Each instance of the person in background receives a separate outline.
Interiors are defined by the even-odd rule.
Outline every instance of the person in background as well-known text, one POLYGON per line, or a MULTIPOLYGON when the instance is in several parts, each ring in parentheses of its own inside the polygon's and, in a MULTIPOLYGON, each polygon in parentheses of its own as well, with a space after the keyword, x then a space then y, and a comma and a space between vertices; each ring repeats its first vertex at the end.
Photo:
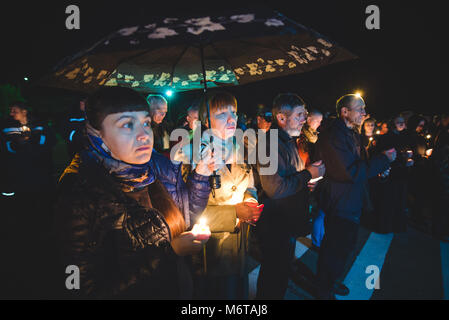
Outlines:
POLYGON ((379 137, 374 134, 375 128, 375 120, 372 118, 368 118, 363 122, 362 127, 361 133, 362 137, 362 144, 368 153, 368 155, 371 155, 376 146, 378 138, 379 137))
POLYGON ((383 121, 381 124, 380 129, 380 133, 378 134, 382 135, 387 134, 389 130, 388 125, 388 121, 383 121))
POLYGON ((375 230, 379 233, 398 233, 405 232, 407 227, 407 192, 408 178, 413 163, 410 140, 406 132, 405 119, 400 115, 396 115, 392 121, 392 126, 387 134, 379 137, 377 147, 374 154, 379 154, 392 148, 397 149, 397 158, 391 163, 388 175, 373 178, 370 186, 371 196, 376 218, 375 230))
MULTIPOLYGON (((306 167, 312 162, 319 159, 315 159, 315 145, 318 139, 318 129, 320 126, 323 119, 323 114, 319 111, 313 109, 308 113, 307 120, 302 129, 301 134, 297 142, 299 155, 306 167)), ((324 235, 324 212, 317 207, 316 197, 319 191, 319 182, 316 188, 311 194, 310 200, 313 217, 312 224, 312 244, 315 249, 319 249, 322 238, 324 235)))
POLYGON ((320 195, 320 207, 325 213, 325 234, 320 248, 317 269, 317 279, 319 290, 318 295, 319 299, 335 299, 335 293, 341 292, 345 294, 349 294, 349 289, 342 284, 337 287, 337 280, 342 278, 348 258, 355 246, 363 205, 368 194, 366 185, 369 179, 386 170, 395 158, 395 149, 390 150, 368 160, 364 149, 361 145, 360 135, 355 129, 362 124, 362 119, 366 115, 364 99, 353 94, 347 94, 337 100, 336 107, 338 118, 334 121, 321 132, 317 144, 318 157, 323 160, 326 167, 326 173, 323 180, 320 195))
POLYGON ((272 123, 273 120, 271 111, 267 109, 260 109, 257 114, 256 121, 257 129, 259 129, 266 133, 271 129, 272 123))
POLYGON ((415 224, 415 227, 427 229, 430 216, 426 216, 426 211, 431 209, 428 200, 432 195, 431 190, 428 186, 432 183, 430 172, 430 162, 426 153, 427 149, 427 141, 425 137, 426 127, 426 119, 420 115, 416 114, 410 117, 407 122, 407 130, 406 132, 410 141, 410 148, 413 153, 413 157, 414 165, 410 173, 409 188, 409 192, 411 200, 411 215, 410 213, 411 222, 415 224))
POLYGON ((147 97, 147 101, 149 105, 150 111, 150 116, 152 120, 152 128, 154 136, 154 149, 160 153, 165 154, 169 152, 170 148, 170 129, 167 121, 164 121, 168 110, 168 104, 166 99, 162 95, 158 94, 149 94, 147 97))
POLYGON ((51 205, 53 200, 55 184, 53 178, 53 169, 52 153, 56 138, 51 128, 44 122, 31 113, 31 108, 23 102, 13 102, 10 106, 9 118, 5 120, 0 134, 1 138, 0 153, 1 162, 0 173, 0 205, 3 215, 2 223, 1 242, 2 261, 0 273, 4 276, 0 291, 6 290, 9 297, 25 298, 30 297, 39 298, 38 292, 44 292, 38 289, 46 285, 51 252, 49 239, 51 215, 51 205), (33 264, 35 273, 29 273, 30 262, 44 260, 40 265, 33 264), (22 236, 16 236, 19 229, 22 236), (40 276, 36 277, 37 272, 40 276))
POLYGON ((449 242, 449 214, 447 209, 447 205, 449 202, 449 128, 446 124, 445 130, 440 131, 434 149, 430 158, 432 166, 431 175, 433 180, 431 186, 432 192, 432 196, 431 200, 432 204, 432 233, 439 241, 449 242))
POLYGON ((147 101, 137 91, 123 87, 103 87, 88 97, 86 104, 86 148, 76 155, 61 177, 58 186, 58 196, 55 208, 55 231, 60 254, 60 274, 64 273, 65 268, 70 265, 78 266, 80 275, 80 290, 66 290, 63 279, 58 284, 69 298, 129 298, 164 299, 191 298, 193 290, 190 272, 184 257, 201 251, 202 242, 190 231, 196 216, 205 208, 210 191, 208 175, 213 164, 201 161, 184 184, 179 167, 153 149, 153 137, 147 101))
MULTIPOLYGON (((262 170, 271 165, 258 161, 257 168, 259 180, 263 189, 263 196, 261 200, 265 205, 263 213, 256 227, 256 231, 261 253, 261 265, 257 285, 256 299, 283 299, 287 288, 289 276, 291 274, 297 236, 304 236, 310 232, 308 197, 310 179, 324 175, 325 167, 319 162, 314 163, 306 167, 299 156, 296 141, 307 118, 307 111, 304 101, 298 95, 291 93, 284 93, 275 97, 272 110, 273 118, 275 122, 273 126, 278 130, 277 151, 271 144, 271 139, 267 139, 265 154, 275 153, 277 157, 278 169, 274 174, 264 174, 262 170)), ((259 140, 258 149, 262 147, 259 140)))
POLYGON ((306 122, 301 131, 301 134, 298 140, 297 139, 299 153, 302 160, 306 166, 309 165, 311 161, 314 161, 314 148, 317 141, 319 132, 317 131, 320 126, 323 119, 323 116, 321 112, 317 110, 311 110, 308 114, 306 122))

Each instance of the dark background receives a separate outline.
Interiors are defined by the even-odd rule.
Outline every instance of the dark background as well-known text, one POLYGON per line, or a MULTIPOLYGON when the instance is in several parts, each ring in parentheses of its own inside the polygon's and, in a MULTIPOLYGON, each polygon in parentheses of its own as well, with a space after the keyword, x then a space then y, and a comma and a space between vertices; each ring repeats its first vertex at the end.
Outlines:
MULTIPOLYGON (((361 90, 365 99, 368 112, 379 120, 404 110, 410 110, 427 114, 440 113, 448 109, 445 97, 447 81, 442 71, 447 68, 447 61, 443 57, 443 44, 447 39, 445 16, 441 1, 412 2, 408 1, 351 1, 321 1, 293 1, 264 1, 264 5, 278 11, 302 24, 321 33, 357 55, 359 59, 333 65, 303 74, 264 81, 227 89, 237 96, 240 111, 253 115, 258 104, 269 106, 277 93, 290 91, 300 94, 309 106, 325 111, 334 109, 335 100, 343 94, 361 90), (365 25, 365 7, 374 3, 380 7, 380 30, 366 30, 365 25)), ((100 38, 123 27, 151 22, 151 16, 168 16, 206 14, 212 10, 232 8, 248 8, 260 6, 261 2, 225 1, 194 2, 152 1, 128 1, 105 1, 29 1, 3 2, 0 19, 2 46, 0 84, 12 84, 20 87, 23 95, 36 111, 50 118, 67 112, 67 107, 75 102, 76 96, 72 92, 34 86, 36 81, 61 59, 93 43, 100 38), (74 3, 80 7, 81 30, 66 30, 65 25, 65 7, 74 3), (23 81, 24 76, 31 79, 27 82, 23 81)), ((186 108, 191 99, 200 92, 178 93, 170 100, 170 109, 186 108)))

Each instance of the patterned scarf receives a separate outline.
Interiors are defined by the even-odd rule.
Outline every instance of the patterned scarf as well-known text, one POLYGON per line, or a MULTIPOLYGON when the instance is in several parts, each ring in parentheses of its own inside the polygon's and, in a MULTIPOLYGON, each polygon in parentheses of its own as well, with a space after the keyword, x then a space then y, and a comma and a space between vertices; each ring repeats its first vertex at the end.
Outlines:
POLYGON ((121 183, 125 192, 131 191, 135 188, 141 188, 147 186, 155 181, 155 177, 150 168, 149 162, 141 165, 127 163, 113 158, 109 150, 102 139, 89 124, 86 124, 86 129, 88 141, 87 150, 85 150, 84 155, 98 163, 108 170, 109 173, 121 183))

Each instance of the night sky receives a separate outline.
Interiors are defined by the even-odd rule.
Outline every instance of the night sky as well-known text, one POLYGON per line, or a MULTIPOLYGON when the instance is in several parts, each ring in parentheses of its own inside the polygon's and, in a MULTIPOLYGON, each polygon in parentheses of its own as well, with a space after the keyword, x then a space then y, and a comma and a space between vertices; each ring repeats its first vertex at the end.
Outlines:
MULTIPOLYGON (((294 92, 303 97, 309 107, 325 111, 334 109, 335 100, 343 94, 361 90, 365 99, 368 112, 380 120, 403 110, 410 110, 430 114, 448 110, 446 95, 447 78, 441 76, 447 67, 447 58, 443 59, 443 44, 447 39, 446 17, 440 1, 427 1, 419 3, 407 1, 304 1, 287 1, 264 1, 265 6, 277 10, 292 19, 321 33, 358 56, 357 60, 336 64, 307 73, 264 81, 227 89, 237 96, 240 109, 251 115, 259 103, 270 106, 275 94, 282 92, 294 92), (365 25, 365 7, 374 3, 380 7, 380 30, 366 30, 365 25)), ((66 93, 58 90, 36 88, 32 85, 64 56, 72 54, 93 43, 100 38, 123 27, 151 22, 151 16, 174 17, 178 15, 206 14, 211 10, 230 8, 250 8, 259 4, 224 1, 199 2, 147 1, 35 1, 31 2, 15 1, 2 4, 1 14, 2 46, 0 84, 10 83, 21 86, 25 97, 39 105, 43 95, 57 98, 66 93), (81 30, 67 30, 65 26, 65 7, 71 4, 79 5, 81 13, 81 30), (28 84, 23 81, 24 76, 32 79, 28 84)), ((196 93, 176 94, 171 103, 176 108, 184 107, 196 93)))

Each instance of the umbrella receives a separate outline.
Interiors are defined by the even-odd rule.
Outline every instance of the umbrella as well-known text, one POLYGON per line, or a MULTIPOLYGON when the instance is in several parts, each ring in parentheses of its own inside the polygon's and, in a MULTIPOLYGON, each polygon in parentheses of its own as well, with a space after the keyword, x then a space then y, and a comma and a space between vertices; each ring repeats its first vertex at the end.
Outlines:
MULTIPOLYGON (((352 54, 320 34, 288 18, 281 13, 263 8, 251 10, 237 10, 215 15, 182 18, 170 17, 158 19, 144 25, 131 26, 123 28, 103 38, 90 47, 66 58, 55 67, 52 73, 41 80, 39 84, 87 92, 91 92, 101 86, 126 86, 142 92, 162 92, 168 89, 183 91, 202 89, 206 92, 208 87, 245 84, 255 81, 305 72, 337 62, 355 58, 352 54)), ((213 188, 220 188, 219 177, 215 171, 210 180, 213 188)), ((209 106, 207 106, 208 119, 210 124, 209 106)))
POLYGON ((237 10, 214 15, 185 18, 160 18, 141 25, 125 27, 101 39, 93 45, 65 59, 56 65, 50 74, 41 79, 37 84, 75 90, 89 93, 101 86, 126 86, 142 92, 163 92, 169 88, 175 91, 185 91, 220 86, 244 84, 265 79, 305 72, 334 63, 357 57, 317 32, 290 19, 278 12, 263 8, 251 10, 237 10))

